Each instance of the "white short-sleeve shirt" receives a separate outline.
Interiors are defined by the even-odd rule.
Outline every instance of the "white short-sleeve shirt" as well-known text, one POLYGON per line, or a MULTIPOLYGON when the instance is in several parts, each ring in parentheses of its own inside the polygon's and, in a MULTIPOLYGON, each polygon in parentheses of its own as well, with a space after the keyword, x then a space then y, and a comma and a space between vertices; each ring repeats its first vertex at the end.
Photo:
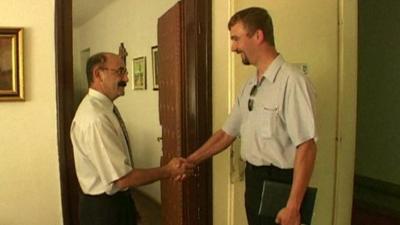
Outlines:
POLYGON ((129 149, 122 129, 113 111, 114 106, 111 100, 101 93, 89 88, 89 91, 79 106, 72 123, 70 133, 73 146, 76 171, 77 175, 82 191, 86 194, 94 195, 106 193, 111 195, 120 190, 112 182, 129 173, 132 169, 129 156, 129 149))
POLYGON ((241 91, 231 112, 222 129, 231 136, 241 136, 241 155, 242 159, 254 165, 272 165, 282 168, 293 168, 296 146, 312 138, 317 139, 317 135, 315 117, 315 92, 310 81, 297 67, 286 62, 280 54, 275 59, 263 74, 265 78, 257 89, 257 93, 253 96, 254 102, 253 108, 250 112, 248 105, 251 90, 257 83, 256 75, 252 76, 244 86, 241 91))

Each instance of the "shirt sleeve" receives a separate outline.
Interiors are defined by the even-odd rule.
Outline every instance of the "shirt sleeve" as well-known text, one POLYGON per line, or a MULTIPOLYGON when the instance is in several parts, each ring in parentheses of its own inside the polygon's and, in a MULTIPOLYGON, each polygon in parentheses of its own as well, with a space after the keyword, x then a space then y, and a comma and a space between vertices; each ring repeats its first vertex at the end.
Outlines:
POLYGON ((109 120, 104 118, 94 122, 89 126, 86 134, 85 135, 86 142, 88 146, 88 156, 99 175, 103 183, 108 185, 123 176, 130 172, 132 168, 129 163, 129 159, 125 153, 125 149, 122 142, 120 137, 118 135, 117 131, 109 120))
POLYGON ((240 131, 241 121, 242 119, 240 111, 240 107, 239 98, 238 98, 231 111, 222 128, 222 130, 231 136, 235 137, 239 135, 240 131))
POLYGON ((314 89, 311 83, 308 78, 302 75, 295 75, 288 78, 286 91, 285 95, 284 114, 286 122, 288 133, 291 139, 295 146, 297 146, 306 141, 313 138, 314 138, 316 142, 317 136, 315 116, 315 98, 316 98, 314 89))

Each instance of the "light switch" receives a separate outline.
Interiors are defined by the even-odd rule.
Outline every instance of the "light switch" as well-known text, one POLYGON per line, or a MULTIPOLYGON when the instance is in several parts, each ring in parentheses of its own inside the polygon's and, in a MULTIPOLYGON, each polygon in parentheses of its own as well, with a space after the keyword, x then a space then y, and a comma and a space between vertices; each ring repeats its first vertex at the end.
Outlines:
POLYGON ((309 69, 307 64, 303 63, 297 63, 293 64, 295 65, 301 70, 304 75, 308 75, 309 71, 308 71, 309 69))

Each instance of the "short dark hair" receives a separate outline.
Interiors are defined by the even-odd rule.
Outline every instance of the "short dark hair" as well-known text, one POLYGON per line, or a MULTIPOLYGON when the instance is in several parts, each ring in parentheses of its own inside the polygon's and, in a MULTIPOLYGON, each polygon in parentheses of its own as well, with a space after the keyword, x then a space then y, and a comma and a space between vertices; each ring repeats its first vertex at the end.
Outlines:
POLYGON ((88 84, 90 87, 90 85, 93 81, 93 71, 94 67, 100 64, 100 65, 104 65, 105 62, 106 64, 107 57, 107 53, 103 52, 102 52, 91 56, 87 61, 86 66, 86 72, 88 84))
POLYGON ((232 26, 233 26, 239 22, 242 22, 244 26, 248 32, 248 36, 253 36, 255 32, 259 29, 263 32, 265 39, 270 45, 275 46, 272 18, 271 17, 266 9, 257 7, 251 7, 239 11, 234 14, 230 19, 228 25, 228 29, 230 30, 232 26))

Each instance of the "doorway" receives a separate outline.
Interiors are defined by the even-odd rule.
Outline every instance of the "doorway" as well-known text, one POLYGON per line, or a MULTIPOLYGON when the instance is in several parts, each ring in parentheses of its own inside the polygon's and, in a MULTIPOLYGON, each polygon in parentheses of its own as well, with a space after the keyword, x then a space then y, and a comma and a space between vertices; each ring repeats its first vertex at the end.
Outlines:
MULTIPOLYGON (((187 99, 185 107, 187 111, 184 117, 186 126, 191 130, 185 134, 185 138, 189 140, 184 146, 185 152, 182 152, 182 156, 188 155, 192 152, 211 135, 212 126, 211 114, 212 110, 211 93, 211 1, 182 0, 183 4, 183 17, 185 17, 185 30, 183 37, 186 51, 184 55, 187 66, 185 70, 187 74, 187 80, 185 84, 187 88, 187 99), (199 30, 202 32, 192 32, 199 30)), ((75 175, 73 160, 72 148, 69 137, 69 128, 74 114, 73 109, 74 97, 73 93, 74 83, 72 75, 72 0, 55 0, 55 11, 56 51, 57 95, 57 117, 61 183, 64 224, 79 225, 77 211, 79 187, 75 175)), ((212 205, 211 160, 200 166, 197 176, 184 184, 182 196, 185 207, 182 220, 184 224, 212 224, 212 205), (196 199, 196 206, 192 204, 192 199, 196 199)))

